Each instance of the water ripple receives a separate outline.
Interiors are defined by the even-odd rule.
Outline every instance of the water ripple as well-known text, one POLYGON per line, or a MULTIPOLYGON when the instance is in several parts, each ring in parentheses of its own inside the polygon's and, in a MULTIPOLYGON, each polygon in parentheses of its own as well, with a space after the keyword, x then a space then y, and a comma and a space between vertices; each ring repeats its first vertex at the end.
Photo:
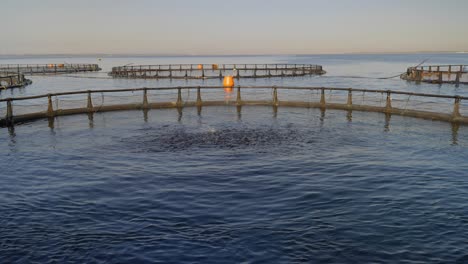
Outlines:
MULTIPOLYGON (((106 126, 97 121, 93 128, 82 127, 79 122, 89 122, 78 117, 63 117, 62 126, 51 133, 40 121, 25 129, 18 127, 14 144, 0 148, 6 158, 1 160, 0 215, 0 253, 3 262, 38 263, 76 262, 81 263, 173 263, 188 262, 217 263, 326 262, 341 263, 346 262, 412 263, 465 262, 468 221, 468 211, 465 206, 468 189, 467 173, 462 164, 468 156, 466 145, 468 137, 463 131, 458 134, 458 145, 451 145, 452 131, 446 124, 400 117, 392 118, 392 126, 386 132, 380 114, 360 113, 350 122, 338 111, 328 111, 321 121, 319 110, 294 110, 291 114, 283 111, 273 118, 270 108, 257 107, 254 112, 244 111, 241 121, 226 122, 237 114, 223 108, 217 108, 201 117, 189 112, 180 120, 169 118, 172 112, 158 112, 157 118, 144 122, 137 112, 103 114, 95 119, 106 118, 106 126)), ((8 142, 8 136, 3 136, 2 146, 8 142)))

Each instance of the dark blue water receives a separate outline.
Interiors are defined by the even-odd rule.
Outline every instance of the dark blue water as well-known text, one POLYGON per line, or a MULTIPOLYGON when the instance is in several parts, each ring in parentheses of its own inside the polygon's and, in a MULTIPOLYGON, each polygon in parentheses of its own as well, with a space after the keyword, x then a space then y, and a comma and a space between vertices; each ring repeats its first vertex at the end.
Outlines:
POLYGON ((145 121, 140 111, 97 114, 91 123, 86 116, 61 117, 51 130, 46 120, 15 127, 14 131, 1 133, 2 172, 0 196, 0 254, 4 262, 100 262, 123 263, 181 262, 219 263, 260 262, 451 262, 467 260, 468 218, 466 199, 468 192, 468 175, 465 164, 468 157, 468 127, 453 127, 449 124, 409 118, 394 117, 388 122, 383 114, 354 113, 350 121, 345 112, 281 108, 276 115, 268 107, 244 107, 240 115, 233 108, 213 107, 204 109, 200 117, 194 109, 186 109, 180 117, 176 110, 152 110, 145 121))
MULTIPOLYGON (((174 110, 151 110, 146 117, 142 111, 99 113, 91 120, 85 115, 59 117, 52 123, 45 120, 20 125, 12 129, 0 128, 0 263, 241 263, 293 263, 304 262, 357 263, 369 262, 386 263, 466 263, 468 259, 468 208, 465 201, 468 196, 468 127, 439 122, 374 113, 334 111, 321 112, 317 109, 279 108, 276 114, 271 107, 243 107, 241 112, 229 107, 204 107, 200 116, 194 108, 185 108, 181 114, 174 110)), ((122 82, 139 87, 142 80, 124 81, 43 77, 43 84, 9 92, 21 94, 43 93, 47 83, 52 90, 74 90, 81 84, 112 87, 112 82, 122 82)), ((409 89, 433 89, 447 94, 463 87, 448 86, 414 86, 398 80, 388 81, 350 79, 368 88, 382 81, 381 88, 392 82, 409 89)), ((369 63, 373 59, 358 58, 349 66, 369 63)), ((345 85, 345 78, 329 77, 333 80, 345 85)), ((376 60, 378 65, 387 65, 386 58, 376 60)), ((335 68, 348 67, 343 60, 335 68)), ((311 78, 313 82, 326 80, 311 78)))

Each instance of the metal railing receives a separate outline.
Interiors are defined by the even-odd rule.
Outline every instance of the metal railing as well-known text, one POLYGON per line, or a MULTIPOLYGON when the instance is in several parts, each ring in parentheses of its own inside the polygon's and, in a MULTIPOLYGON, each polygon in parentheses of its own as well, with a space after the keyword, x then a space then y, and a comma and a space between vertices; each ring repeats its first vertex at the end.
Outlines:
POLYGON ((30 84, 31 82, 30 80, 25 78, 23 73, 15 72, 8 72, 0 71, 0 89, 5 89, 9 88, 20 87, 30 84))
POLYGON ((3 117, 0 121, 0 126, 10 126, 22 122, 65 115, 124 110, 143 110, 167 108, 174 108, 214 106, 235 106, 240 107, 250 105, 271 106, 275 108, 280 107, 299 107, 376 112, 458 123, 468 124, 468 115, 461 114, 460 106, 467 107, 468 97, 406 92, 401 91, 320 87, 264 86, 237 86, 233 88, 225 88, 217 86, 202 87, 198 86, 187 86, 185 87, 140 88, 104 90, 96 90, 65 92, 32 96, 0 99, 0 114, 3 110, 3 117))
POLYGON ((164 65, 137 65, 113 67, 109 75, 114 77, 123 78, 187 78, 191 79, 204 78, 222 78, 226 75, 232 75, 237 77, 248 78, 282 77, 311 75, 313 74, 320 75, 325 73, 322 66, 309 64, 166 64, 164 65))
POLYGON ((63 73, 86 72, 99 71, 102 69, 96 64, 67 64, 62 64, 0 64, 0 71, 16 72, 20 72, 24 74, 51 74, 63 73))
POLYGON ((440 71, 449 73, 464 72, 468 72, 468 65, 423 65, 425 66, 411 67, 410 68, 410 69, 427 71, 431 72, 433 71, 440 72, 440 71))
POLYGON ((464 84, 468 84, 468 65, 429 65, 427 66, 409 67, 406 73, 402 74, 400 78, 411 81, 423 82, 436 83, 447 83, 464 84))

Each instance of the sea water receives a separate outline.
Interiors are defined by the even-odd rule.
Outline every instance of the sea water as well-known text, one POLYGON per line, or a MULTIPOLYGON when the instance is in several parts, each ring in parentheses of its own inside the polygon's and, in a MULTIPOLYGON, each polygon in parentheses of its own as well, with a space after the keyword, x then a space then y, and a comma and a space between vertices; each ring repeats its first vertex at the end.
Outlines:
MULTIPOLYGON (((90 120, 87 115, 58 117, 52 127, 46 119, 0 130, 0 262, 41 263, 73 262, 82 263, 175 263, 186 262, 213 263, 332 262, 336 263, 361 262, 395 263, 467 262, 468 210, 465 203, 468 192, 468 128, 447 123, 373 113, 312 109, 258 107, 250 106, 239 110, 229 107, 204 107, 201 113, 192 108, 160 110, 98 113, 90 120)), ((104 73, 70 74, 66 76, 32 76, 32 86, 0 92, 2 97, 21 96, 76 90, 199 85, 219 85, 220 80, 139 80, 109 79, 106 73, 113 66, 128 64, 209 63, 309 63, 322 65, 327 72, 324 76, 240 80, 241 85, 283 85, 345 87, 467 95, 467 86, 415 84, 397 79, 370 79, 396 75, 430 57, 431 64, 468 64, 468 56, 464 54, 405 54, 401 55, 328 55, 294 56, 194 57, 103 57, 100 62, 96 57, 62 57, 2 58, 1 63, 100 63, 104 73), (76 78, 72 76, 85 76, 94 78, 76 78)))

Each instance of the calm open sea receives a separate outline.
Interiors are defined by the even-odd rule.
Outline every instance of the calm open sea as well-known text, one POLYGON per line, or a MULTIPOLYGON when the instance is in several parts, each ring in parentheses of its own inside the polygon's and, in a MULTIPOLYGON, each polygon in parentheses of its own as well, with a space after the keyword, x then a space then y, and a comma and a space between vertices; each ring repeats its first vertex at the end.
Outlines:
MULTIPOLYGON (((241 112, 229 107, 204 107, 200 115, 193 108, 184 108, 182 115, 174 109, 150 110, 146 118, 141 111, 97 113, 92 121, 85 115, 58 117, 52 129, 46 120, 17 125, 14 129, 0 128, 0 263, 287 263, 310 262, 345 263, 413 263, 468 262, 468 127, 399 116, 386 117, 378 113, 353 112, 351 117, 342 111, 280 107, 276 114, 271 107, 242 107, 241 112)), ((285 85, 345 87, 408 91, 468 96, 468 86, 414 84, 398 79, 348 78, 353 76, 368 77, 386 77, 398 74, 428 58, 428 64, 468 64, 468 54, 407 54, 397 55, 234 56, 228 57, 102 57, 100 62, 96 57, 0 57, 0 63, 99 63, 105 72, 51 76, 32 76, 33 85, 0 92, 0 98, 76 90, 194 85, 220 85, 220 80, 139 80, 109 79, 106 73, 113 66, 130 64, 203 63, 320 63, 328 73, 324 76, 240 80, 239 85, 285 85)))

